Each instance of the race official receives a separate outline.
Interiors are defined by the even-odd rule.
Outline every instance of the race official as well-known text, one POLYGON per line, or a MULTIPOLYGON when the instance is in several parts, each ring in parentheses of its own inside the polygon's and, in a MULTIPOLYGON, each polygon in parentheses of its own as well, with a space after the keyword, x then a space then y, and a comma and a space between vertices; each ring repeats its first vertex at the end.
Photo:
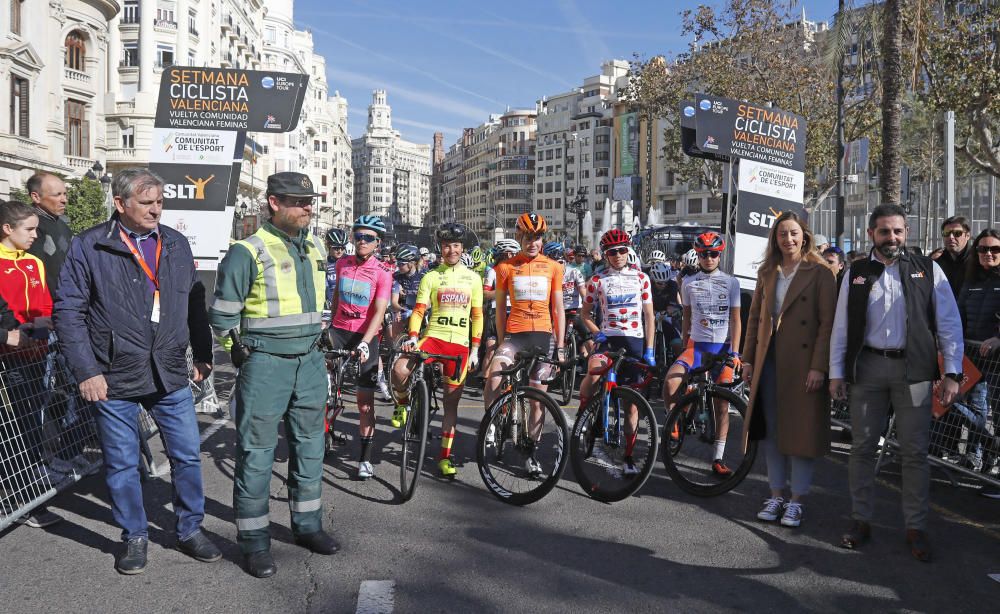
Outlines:
POLYGON ((929 502, 929 466, 927 458, 934 381, 940 378, 937 355, 942 353, 945 374, 936 392, 944 406, 950 405, 959 390, 963 353, 962 326, 954 295, 942 269, 927 257, 909 254, 904 247, 908 230, 904 209, 894 204, 876 206, 870 216, 867 233, 874 247, 869 258, 852 263, 840 290, 831 341, 830 362, 830 394, 836 399, 849 399, 853 438, 849 468, 853 523, 839 544, 848 549, 858 548, 870 538, 875 476, 875 451, 892 405, 902 460, 902 497, 907 543, 915 559, 930 561, 931 550, 926 531, 929 502))
POLYGON ((237 442, 234 495, 237 536, 247 572, 258 578, 273 576, 277 571, 270 549, 269 520, 270 484, 279 423, 284 421, 289 449, 288 495, 294 542, 318 554, 332 555, 339 545, 323 530, 321 493, 324 446, 324 408, 328 392, 324 356, 317 348, 323 308, 327 256, 319 241, 307 232, 316 194, 308 175, 284 171, 268 177, 267 194, 269 219, 254 235, 233 244, 219 266, 213 304, 209 312, 211 327, 223 339, 236 329, 250 353, 240 369, 236 391, 237 442))

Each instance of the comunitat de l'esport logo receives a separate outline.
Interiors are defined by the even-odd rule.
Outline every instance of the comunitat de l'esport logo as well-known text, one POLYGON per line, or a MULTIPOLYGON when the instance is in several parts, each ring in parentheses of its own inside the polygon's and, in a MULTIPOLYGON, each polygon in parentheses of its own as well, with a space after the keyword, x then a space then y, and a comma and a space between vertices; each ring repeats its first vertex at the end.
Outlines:
POLYGON ((275 86, 275 81, 273 77, 270 76, 266 76, 261 79, 261 86, 266 89, 271 89, 275 86))

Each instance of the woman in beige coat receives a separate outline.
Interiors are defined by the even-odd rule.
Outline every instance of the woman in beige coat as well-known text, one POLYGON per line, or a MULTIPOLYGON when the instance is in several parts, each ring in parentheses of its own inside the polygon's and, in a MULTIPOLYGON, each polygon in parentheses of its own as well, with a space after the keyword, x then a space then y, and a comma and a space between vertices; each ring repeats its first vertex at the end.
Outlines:
POLYGON ((807 494, 812 481, 815 459, 826 454, 829 448, 829 399, 825 380, 829 359, 829 344, 835 311, 837 291, 834 274, 814 248, 813 235, 796 213, 786 212, 777 219, 769 235, 767 249, 759 272, 748 321, 748 332, 743 351, 743 378, 751 383, 750 401, 743 435, 745 444, 749 436, 763 441, 771 493, 757 517, 771 522, 780 518, 782 526, 799 527, 803 514, 802 497, 807 494), (790 480, 791 499, 785 502, 785 489, 790 480))

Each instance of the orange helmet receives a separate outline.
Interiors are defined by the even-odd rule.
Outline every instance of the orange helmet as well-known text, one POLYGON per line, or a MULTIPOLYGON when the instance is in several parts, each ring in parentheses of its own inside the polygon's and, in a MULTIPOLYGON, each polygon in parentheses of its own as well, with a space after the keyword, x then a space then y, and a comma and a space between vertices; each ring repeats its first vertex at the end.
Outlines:
POLYGON ((706 232, 699 235, 695 240, 693 246, 696 252, 713 251, 723 251, 726 247, 724 238, 716 232, 706 232))
POLYGON ((517 230, 531 234, 543 233, 547 231, 547 225, 544 217, 539 214, 532 212, 528 212, 519 216, 517 220, 517 230))

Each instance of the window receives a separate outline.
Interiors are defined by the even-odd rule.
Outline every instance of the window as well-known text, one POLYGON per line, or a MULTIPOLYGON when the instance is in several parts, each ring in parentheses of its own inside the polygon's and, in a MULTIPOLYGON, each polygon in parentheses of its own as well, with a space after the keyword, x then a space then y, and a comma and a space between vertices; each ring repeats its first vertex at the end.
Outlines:
POLYGON ((555 152, 555 159, 561 159, 562 157, 562 150, 560 149, 556 149, 555 152))
POLYGON ((662 200, 662 210, 665 215, 677 215, 677 200, 662 200))
POLYGON ((551 209, 552 207, 552 199, 550 198, 546 198, 545 200, 545 204, 544 208, 547 209, 551 209))
POLYGON ((567 181, 571 181, 575 179, 575 172, 567 172, 566 175, 566 179, 567 181))
POLYGON ((86 54, 86 46, 82 35, 77 31, 73 31, 65 38, 65 54, 64 63, 66 67, 81 72, 85 70, 86 54))
POLYGON ((562 207, 562 199, 560 198, 555 198, 554 201, 554 208, 559 209, 563 208, 562 207))
POLYGON ((327 177, 328 176, 325 175, 321 176, 321 185, 322 187, 326 187, 327 185, 327 177))
POLYGON ((695 198, 689 200, 688 205, 688 214, 698 214, 703 213, 703 198, 695 198))
POLYGON ((545 188, 544 192, 547 193, 551 193, 553 189, 553 183, 551 182, 546 182, 545 184, 545 188))
POLYGON ((139 57, 138 42, 128 42, 124 43, 123 52, 123 56, 120 65, 124 67, 138 67, 139 63, 139 57))
POLYGON ((603 185, 599 185, 595 186, 595 193, 598 194, 607 194, 608 192, 608 185, 604 184, 603 185))
POLYGON ((10 130, 11 134, 27 138, 29 137, 29 83, 28 79, 12 76, 11 81, 10 130))
POLYGON ((589 179, 590 177, 590 171, 588 170, 581 170, 581 179, 589 179))
POLYGON ((67 100, 65 106, 65 125, 66 135, 64 143, 64 153, 69 156, 84 157, 89 157, 89 123, 86 119, 86 108, 84 103, 73 100, 67 100))
POLYGON ((604 134, 599 134, 595 136, 595 144, 608 144, 610 141, 610 135, 604 134))
POLYGON ((197 22, 197 12, 194 10, 189 10, 188 19, 188 28, 190 33, 198 37, 197 22))
POLYGON ((162 68, 168 67, 174 64, 174 49, 172 45, 162 44, 157 44, 157 57, 156 66, 162 68))
POLYGON ((599 151, 594 154, 595 161, 600 161, 609 162, 609 152, 605 151, 599 151))
POLYGON ((561 181, 558 181, 554 182, 554 191, 558 193, 561 193, 562 189, 562 183, 561 181))
POLYGON ((552 160, 554 155, 552 150, 547 150, 545 153, 545 160, 552 160))
POLYGON ((122 144, 122 149, 134 149, 134 127, 130 126, 121 130, 122 144))
POLYGON ((196 66, 197 64, 196 53, 193 51, 189 51, 188 56, 188 66, 196 66))
POLYGON ((590 154, 588 153, 585 153, 581 154, 581 162, 584 163, 588 163, 591 161, 590 154))
POLYGON ((323 153, 327 153, 328 151, 328 143, 324 140, 321 144, 321 149, 323 153))
POLYGON ((156 17, 157 25, 164 24, 169 24, 176 25, 174 11, 172 7, 170 8, 158 8, 156 17))
POLYGON ((722 198, 708 198, 708 213, 722 213, 722 198))
POLYGON ((23 0, 11 0, 10 25, 10 30, 12 34, 18 35, 22 35, 22 8, 23 0))
POLYGON ((595 169, 595 176, 598 177, 608 177, 609 173, 609 171, 607 167, 601 167, 603 168, 599 168, 595 169))
POLYGON ((319 152, 320 150, 320 141, 318 140, 314 140, 314 152, 319 152))
POLYGON ((121 22, 125 24, 137 24, 139 21, 139 5, 138 0, 125 0, 123 9, 121 22))

